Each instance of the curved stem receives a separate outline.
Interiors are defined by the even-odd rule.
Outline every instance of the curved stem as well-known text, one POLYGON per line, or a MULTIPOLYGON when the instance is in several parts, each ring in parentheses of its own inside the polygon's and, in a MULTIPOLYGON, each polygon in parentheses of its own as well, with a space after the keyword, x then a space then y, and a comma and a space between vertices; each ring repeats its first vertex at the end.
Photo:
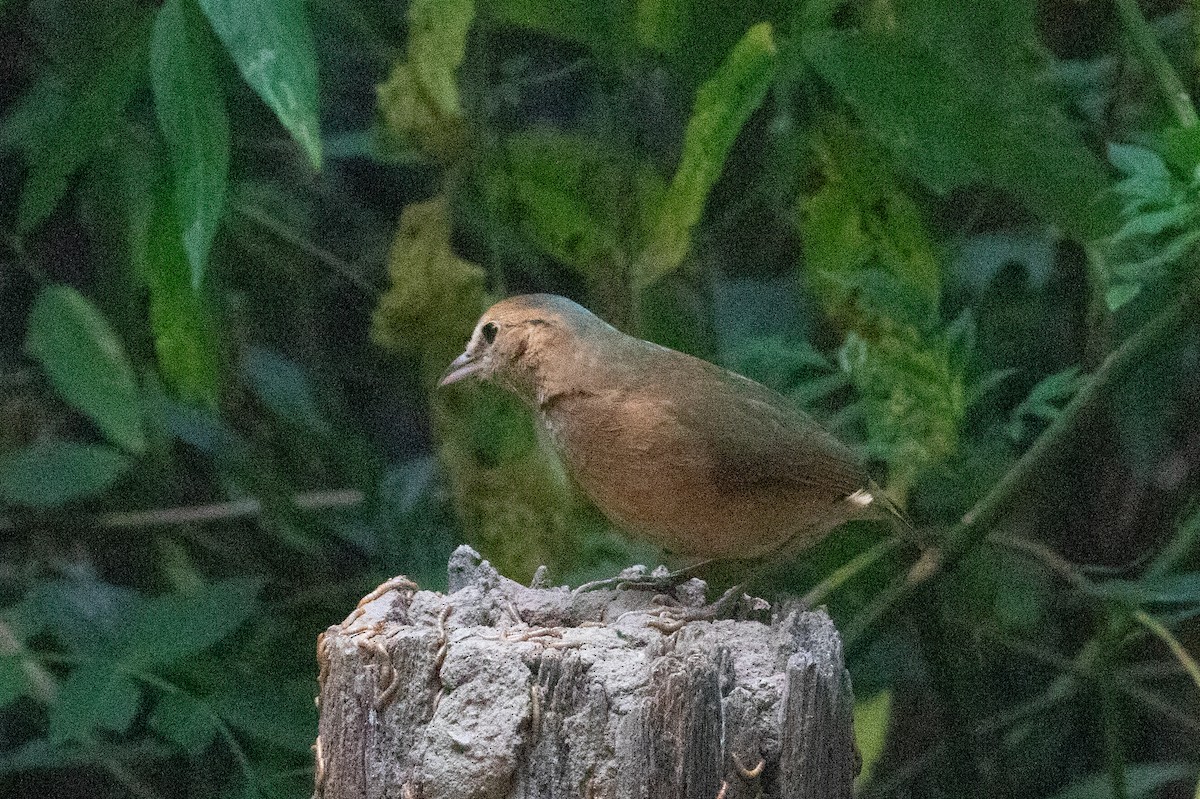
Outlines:
POLYGON ((1156 82, 1167 103, 1175 115, 1177 122, 1184 128, 1196 127, 1200 122, 1190 94, 1159 44, 1150 25, 1138 7, 1136 0, 1116 0, 1116 9, 1130 39, 1136 55, 1156 82))
POLYGON ((1099 398, 1108 384, 1122 376, 1179 326, 1184 318, 1184 301, 1179 301, 1160 312, 1107 356, 1054 421, 994 487, 949 531, 939 559, 923 568, 915 568, 894 580, 848 627, 844 636, 847 647, 852 646, 888 612, 906 599, 933 576, 951 568, 985 539, 991 528, 1027 483, 1062 446, 1088 407, 1099 398))

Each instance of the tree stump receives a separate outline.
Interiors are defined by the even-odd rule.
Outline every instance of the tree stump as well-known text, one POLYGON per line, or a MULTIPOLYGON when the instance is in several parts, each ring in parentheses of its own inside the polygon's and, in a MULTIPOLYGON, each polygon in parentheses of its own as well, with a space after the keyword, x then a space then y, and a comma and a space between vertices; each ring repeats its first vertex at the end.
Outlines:
MULTIPOLYGON (((318 637, 320 723, 316 751, 316 799, 514 799, 519 796, 552 799, 652 799, 849 798, 858 765, 852 734, 852 694, 838 634, 826 613, 787 606, 772 610, 759 600, 758 613, 767 620, 672 620, 688 608, 665 608, 649 591, 599 590, 576 595, 564 588, 525 587, 502 577, 470 548, 462 547, 451 557, 449 595, 423 591, 405 577, 391 579, 364 598, 346 620, 318 637)), ((703 604, 704 584, 696 579, 681 592, 694 618, 703 604)))

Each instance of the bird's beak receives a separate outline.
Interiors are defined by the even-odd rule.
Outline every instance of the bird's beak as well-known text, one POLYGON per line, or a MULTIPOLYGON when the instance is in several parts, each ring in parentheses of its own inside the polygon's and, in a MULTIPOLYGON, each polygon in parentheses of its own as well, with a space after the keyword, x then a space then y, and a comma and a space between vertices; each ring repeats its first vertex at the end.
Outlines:
POLYGON ((443 387, 471 376, 483 369, 484 361, 468 352, 464 352, 451 362, 439 380, 438 386, 443 387))

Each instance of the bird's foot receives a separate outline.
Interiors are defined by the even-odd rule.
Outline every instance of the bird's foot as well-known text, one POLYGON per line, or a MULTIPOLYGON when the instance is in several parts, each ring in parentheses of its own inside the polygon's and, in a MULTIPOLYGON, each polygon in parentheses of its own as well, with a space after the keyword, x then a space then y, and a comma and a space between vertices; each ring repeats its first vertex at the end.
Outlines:
POLYGON ((725 591, 723 595, 714 602, 698 606, 672 605, 665 605, 653 614, 658 617, 650 621, 648 625, 666 634, 675 633, 688 623, 696 621, 710 621, 747 616, 769 611, 770 605, 764 600, 745 594, 743 585, 736 585, 725 591))
POLYGON ((674 572, 669 571, 665 566, 658 566, 650 572, 645 565, 638 565, 623 570, 615 577, 587 582, 576 588, 573 593, 577 595, 586 592, 603 589, 652 591, 660 594, 673 595, 679 587, 691 580, 693 576, 688 568, 674 572))

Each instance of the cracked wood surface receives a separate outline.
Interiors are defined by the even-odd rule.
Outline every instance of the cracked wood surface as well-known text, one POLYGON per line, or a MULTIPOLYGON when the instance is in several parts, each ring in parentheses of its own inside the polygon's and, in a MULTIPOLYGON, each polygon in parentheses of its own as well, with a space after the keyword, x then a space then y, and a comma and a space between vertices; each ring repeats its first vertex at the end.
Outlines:
MULTIPOLYGON (((650 592, 601 590, 575 595, 566 589, 527 588, 503 577, 464 546, 451 558, 449 594, 424 591, 402 576, 389 581, 368 595, 342 624, 331 627, 318 638, 320 725, 316 745, 316 797, 323 799, 510 799, 653 799, 850 798, 857 765, 851 726, 852 695, 838 635, 826 613, 747 602, 739 620, 671 620, 680 609, 662 607, 650 592)), ((703 602, 703 584, 693 580, 689 601, 693 610, 703 602)))

